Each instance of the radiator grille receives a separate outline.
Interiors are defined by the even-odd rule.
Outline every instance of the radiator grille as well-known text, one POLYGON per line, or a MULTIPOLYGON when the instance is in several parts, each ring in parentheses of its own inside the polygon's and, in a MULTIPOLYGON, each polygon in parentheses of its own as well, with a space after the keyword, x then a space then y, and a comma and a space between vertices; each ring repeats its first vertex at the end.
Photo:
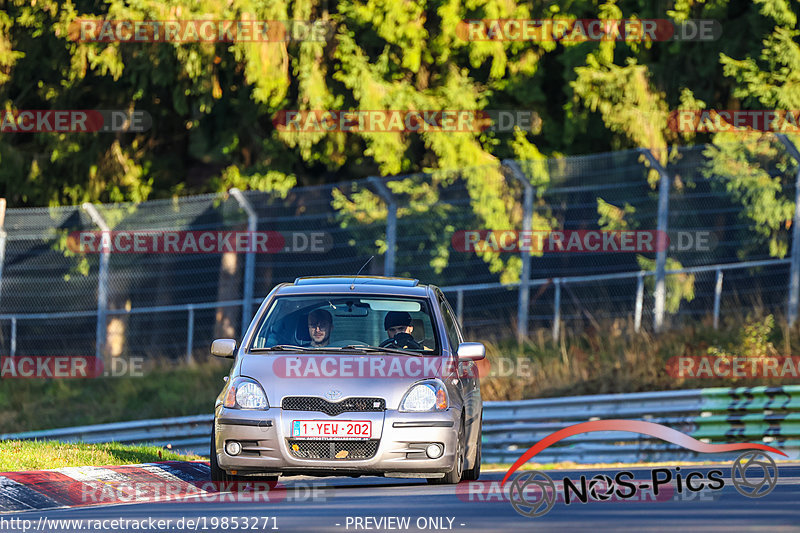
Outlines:
POLYGON ((385 410, 385 400, 380 398, 347 398, 339 402, 329 402, 323 398, 315 397, 292 396, 283 398, 282 403, 282 409, 287 410, 310 411, 315 411, 324 413, 330 416, 336 416, 345 412, 377 412, 385 410))

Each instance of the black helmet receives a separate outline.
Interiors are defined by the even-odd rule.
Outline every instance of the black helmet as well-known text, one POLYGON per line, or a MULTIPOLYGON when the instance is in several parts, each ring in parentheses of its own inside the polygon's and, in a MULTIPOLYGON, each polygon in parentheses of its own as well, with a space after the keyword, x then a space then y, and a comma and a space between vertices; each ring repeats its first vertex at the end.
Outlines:
POLYGON ((390 327, 401 326, 412 326, 412 320, 411 315, 407 312, 391 311, 386 314, 384 321, 384 329, 388 331, 390 327))

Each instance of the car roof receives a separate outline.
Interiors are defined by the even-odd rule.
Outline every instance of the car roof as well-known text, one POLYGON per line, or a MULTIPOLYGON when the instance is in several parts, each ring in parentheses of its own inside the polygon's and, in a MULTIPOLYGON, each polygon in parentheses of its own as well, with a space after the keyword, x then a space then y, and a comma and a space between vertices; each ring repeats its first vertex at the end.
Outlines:
POLYGON ((278 290, 278 294, 367 294, 398 295, 420 297, 426 297, 429 285, 420 285, 417 279, 397 277, 373 276, 317 276, 313 277, 298 277, 293 284, 284 284, 278 290))

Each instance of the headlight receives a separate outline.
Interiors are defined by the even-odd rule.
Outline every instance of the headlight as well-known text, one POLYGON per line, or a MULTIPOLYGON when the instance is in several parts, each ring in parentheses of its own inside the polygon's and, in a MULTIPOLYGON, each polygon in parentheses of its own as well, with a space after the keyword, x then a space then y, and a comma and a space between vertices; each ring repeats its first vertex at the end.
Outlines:
POLYGON ((249 378, 236 378, 230 386, 228 390, 223 403, 224 407, 230 408, 251 409, 268 409, 269 405, 265 394, 262 388, 256 381, 249 378))
POLYGON ((405 395, 400 405, 400 411, 413 412, 442 411, 448 408, 447 394, 443 383, 439 380, 431 380, 413 385, 405 395))

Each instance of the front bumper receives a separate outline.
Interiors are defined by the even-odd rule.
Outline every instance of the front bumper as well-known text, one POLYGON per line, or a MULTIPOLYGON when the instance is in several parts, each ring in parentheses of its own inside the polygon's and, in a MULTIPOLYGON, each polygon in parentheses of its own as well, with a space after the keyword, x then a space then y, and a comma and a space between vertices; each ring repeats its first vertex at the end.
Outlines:
POLYGON ((239 475, 251 473, 284 474, 314 474, 325 475, 333 473, 345 475, 407 473, 440 473, 450 471, 454 464, 461 413, 454 409, 432 413, 404 413, 393 410, 374 412, 347 412, 333 417, 320 412, 287 410, 272 407, 266 411, 241 410, 218 407, 215 418, 215 447, 219 466, 226 471, 236 470, 239 475), (334 421, 339 420, 368 420, 372 422, 373 434, 369 443, 349 439, 345 445, 341 440, 301 441, 291 439, 291 425, 294 420, 334 421), (445 448, 441 457, 434 459, 426 457, 425 448, 430 443, 439 443, 445 448), (242 452, 235 456, 228 455, 224 444, 231 439, 242 443, 242 452), (339 454, 331 453, 329 457, 319 458, 319 450, 324 454, 330 442, 332 451, 348 448, 357 453, 339 454), (310 458, 303 455, 317 455, 310 458))

